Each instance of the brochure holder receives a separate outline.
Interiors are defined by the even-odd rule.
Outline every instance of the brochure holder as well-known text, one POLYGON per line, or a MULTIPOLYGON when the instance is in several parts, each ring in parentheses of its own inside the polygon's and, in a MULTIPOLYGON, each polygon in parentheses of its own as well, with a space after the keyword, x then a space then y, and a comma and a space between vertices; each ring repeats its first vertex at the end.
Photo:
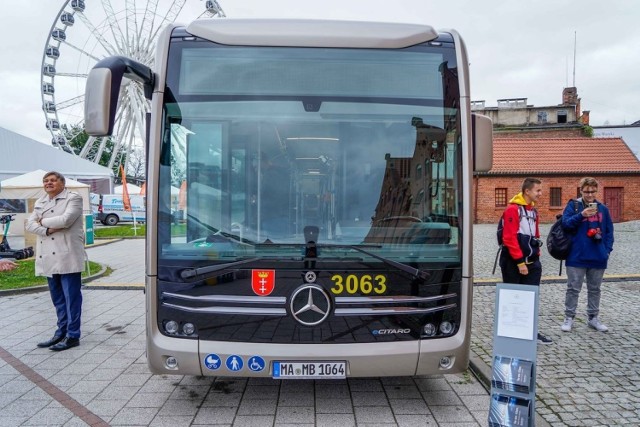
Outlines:
POLYGON ((535 427, 535 391, 539 295, 539 286, 498 283, 496 289, 493 346, 493 361, 491 379, 491 395, 488 422, 489 427, 535 427))

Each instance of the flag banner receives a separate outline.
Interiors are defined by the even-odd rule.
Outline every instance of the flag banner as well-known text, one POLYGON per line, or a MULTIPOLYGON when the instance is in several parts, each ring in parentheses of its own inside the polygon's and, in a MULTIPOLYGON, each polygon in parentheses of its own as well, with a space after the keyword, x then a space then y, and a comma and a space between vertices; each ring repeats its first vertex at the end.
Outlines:
POLYGON ((126 180, 126 176, 123 165, 120 165, 121 176, 123 188, 123 193, 122 191, 123 199, 123 207, 125 211, 132 211, 130 198, 126 180))

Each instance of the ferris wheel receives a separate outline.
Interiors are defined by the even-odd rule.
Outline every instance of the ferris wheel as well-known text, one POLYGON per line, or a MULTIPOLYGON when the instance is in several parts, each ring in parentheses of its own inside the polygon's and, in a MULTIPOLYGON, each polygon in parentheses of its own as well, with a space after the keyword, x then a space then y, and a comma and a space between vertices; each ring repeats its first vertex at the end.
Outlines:
MULTIPOLYGON (((134 82, 124 85, 119 97, 113 136, 109 138, 90 137, 83 142, 79 153, 74 152, 72 144, 77 147, 81 142, 73 140, 83 135, 84 96, 85 86, 89 71, 101 59, 114 55, 126 56, 153 68, 155 44, 161 29, 195 6, 191 4, 183 11, 188 0, 66 0, 54 20, 47 38, 42 56, 41 79, 42 106, 45 117, 45 125, 52 135, 52 145, 96 163, 106 160, 110 169, 127 162, 130 153, 142 144, 145 126, 145 115, 149 110, 149 102, 145 99, 142 87, 134 82)), ((188 20, 197 18, 227 17, 216 0, 201 1, 204 9, 200 8, 188 20)))

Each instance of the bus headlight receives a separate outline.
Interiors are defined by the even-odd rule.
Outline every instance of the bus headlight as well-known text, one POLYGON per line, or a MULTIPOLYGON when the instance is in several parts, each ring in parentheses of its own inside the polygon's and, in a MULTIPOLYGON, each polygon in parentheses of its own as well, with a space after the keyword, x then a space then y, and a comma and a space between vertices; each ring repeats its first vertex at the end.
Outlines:
POLYGON ((424 335, 429 336, 433 336, 436 334, 437 330, 436 326, 435 325, 431 323, 428 323, 424 325, 423 330, 424 335))
POLYGON ((170 320, 165 323, 165 331, 170 334, 174 334, 178 332, 179 325, 178 324, 176 321, 170 320))
POLYGON ((194 324, 190 323, 185 323, 182 328, 184 334, 187 335, 191 335, 195 332, 195 328, 194 324))
POLYGON ((451 334, 453 332, 454 328, 452 323, 447 321, 443 321, 440 325, 440 330, 442 334, 447 335, 451 334))

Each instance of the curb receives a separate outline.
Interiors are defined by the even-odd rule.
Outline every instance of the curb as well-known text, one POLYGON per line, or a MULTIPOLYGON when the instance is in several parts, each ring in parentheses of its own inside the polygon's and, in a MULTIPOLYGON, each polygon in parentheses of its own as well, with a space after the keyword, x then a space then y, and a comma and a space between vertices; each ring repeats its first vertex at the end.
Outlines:
POLYGON ((92 284, 94 285, 89 285, 85 287, 85 289, 100 290, 140 290, 144 292, 145 288, 144 284, 124 284, 120 285, 114 284, 92 284))
POLYGON ((112 238, 108 238, 104 239, 94 239, 94 243, 91 245, 85 245, 85 249, 89 249, 102 246, 121 241, 124 239, 122 238, 116 238, 110 239, 112 238))
MULTIPOLYGON (((15 289, 4 290, 0 290, 0 298, 6 296, 18 295, 43 292, 50 290, 49 289, 48 285, 37 285, 39 286, 34 286, 15 289)), ((100 277, 104 276, 107 270, 107 266, 101 264, 101 270, 94 274, 86 277, 82 279, 83 287, 85 289, 85 284, 100 277)))
MULTIPOLYGON (((487 391, 490 395, 491 389, 491 369, 481 358, 477 356, 470 350, 469 365, 469 369, 487 391)), ((535 425, 539 427, 552 427, 540 414, 536 412, 535 417, 535 425)))
POLYGON ((98 272, 83 279, 83 285, 105 275, 107 270, 107 266, 102 264, 100 264, 102 268, 98 272))
MULTIPOLYGON (((631 281, 640 281, 640 274, 611 274, 603 276, 603 282, 631 281)), ((474 286, 492 286, 498 283, 502 283, 502 280, 497 278, 479 278, 474 280, 474 286)), ((540 282, 541 284, 546 283, 552 284, 555 283, 561 283, 563 284, 567 282, 567 278, 563 277, 545 276, 547 277, 542 277, 540 282)))
POLYGON ((34 286, 15 289, 0 290, 0 298, 7 296, 19 295, 26 294, 37 293, 42 292, 50 290, 49 289, 48 285, 37 285, 39 286, 34 286))

